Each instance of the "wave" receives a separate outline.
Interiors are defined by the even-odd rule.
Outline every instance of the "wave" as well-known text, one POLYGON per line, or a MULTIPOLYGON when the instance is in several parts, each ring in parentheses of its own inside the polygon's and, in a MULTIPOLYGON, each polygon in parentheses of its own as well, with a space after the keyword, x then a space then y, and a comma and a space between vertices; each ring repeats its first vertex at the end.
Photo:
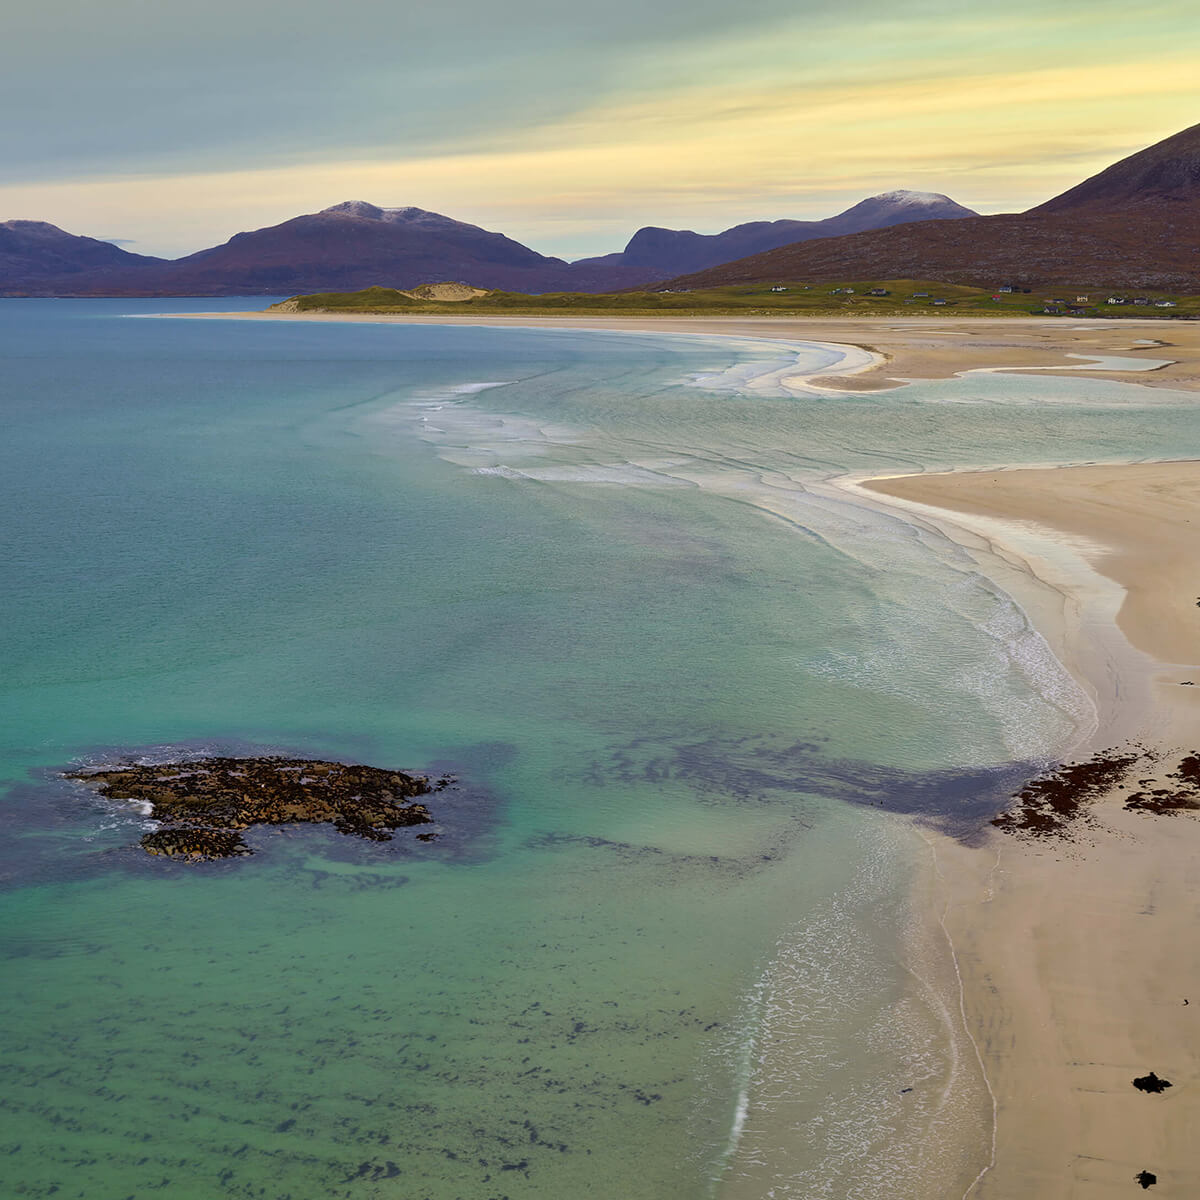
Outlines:
MULTIPOLYGON (((780 351, 766 358, 735 362, 718 371, 694 373, 686 378, 687 384, 710 391, 778 397, 820 394, 828 390, 820 387, 819 380, 824 377, 853 375, 878 365, 882 360, 878 354, 856 345, 812 342, 783 343, 780 351)), ((749 344, 761 355, 763 343, 749 344)))

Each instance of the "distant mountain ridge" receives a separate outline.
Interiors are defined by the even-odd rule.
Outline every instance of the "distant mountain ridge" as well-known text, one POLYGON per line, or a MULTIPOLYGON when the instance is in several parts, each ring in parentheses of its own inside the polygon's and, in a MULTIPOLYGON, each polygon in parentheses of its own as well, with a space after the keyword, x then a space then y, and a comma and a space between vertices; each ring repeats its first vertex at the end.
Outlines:
POLYGON ((0 287, 10 279, 20 280, 23 284, 91 271, 117 269, 135 269, 159 263, 164 260, 132 254, 109 242, 70 234, 47 222, 27 220, 10 220, 0 223, 0 287))
MULTIPOLYGON (((174 261, 144 258, 89 238, 77 238, 56 229, 58 256, 34 253, 36 237, 30 236, 6 260, 0 257, 0 294, 153 295, 291 294, 328 291, 353 291, 379 284, 403 289, 457 278, 476 287, 536 293, 555 291, 602 292, 648 284, 672 275, 807 237, 935 215, 940 220, 971 213, 947 197, 932 193, 892 192, 869 199, 826 221, 750 222, 715 235, 655 228, 638 230, 623 253, 573 262, 543 255, 502 234, 415 207, 384 208, 362 201, 348 201, 262 229, 239 233, 224 243, 174 261)), ((36 222, 9 222, 7 226, 42 226, 36 222)))
POLYGON ((830 218, 815 221, 785 220, 746 222, 714 235, 646 226, 635 233, 623 252, 581 262, 648 270, 654 279, 693 271, 801 241, 891 226, 911 221, 959 219, 979 215, 942 194, 899 190, 873 196, 830 218))
POLYGON ((669 287, 700 288, 781 280, 821 282, 826 280, 920 278, 985 287, 1008 283, 1034 287, 1049 285, 1200 292, 1200 124, 1127 157, 1026 213, 966 218, 951 222, 924 221, 791 245, 686 274, 666 282, 669 287))
MULTIPOLYGON (((480 287, 522 291, 550 289, 568 284, 569 265, 561 259, 547 257, 501 234, 415 207, 383 208, 360 201, 348 201, 262 229, 238 234, 225 243, 172 262, 158 274, 154 285, 211 294, 225 289, 253 293, 353 290, 385 281, 391 286, 405 287, 456 278, 480 287)), ((601 282, 605 286, 619 286, 624 277, 611 271, 601 282)))
POLYGON ((656 285, 677 289, 766 282, 917 278, 988 287, 1005 283, 1200 292, 1200 124, 1129 156, 1026 213, 980 217, 938 193, 890 192, 869 199, 825 221, 749 222, 713 235, 651 227, 638 230, 621 253, 571 263, 539 253, 499 233, 414 207, 385 208, 354 200, 231 238, 228 242, 175 261, 148 259, 95 239, 75 237, 43 222, 9 221, 0 226, 0 294, 85 295, 222 295, 354 291, 379 284, 401 289, 454 279, 482 288, 538 293, 554 291, 604 292, 656 285))

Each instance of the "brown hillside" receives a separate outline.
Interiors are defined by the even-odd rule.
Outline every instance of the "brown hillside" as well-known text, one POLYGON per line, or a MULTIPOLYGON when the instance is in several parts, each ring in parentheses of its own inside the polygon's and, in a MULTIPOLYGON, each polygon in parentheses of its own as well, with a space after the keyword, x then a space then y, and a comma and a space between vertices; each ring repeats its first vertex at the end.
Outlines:
POLYGON ((794 245, 673 280, 662 286, 698 288, 777 280, 814 281, 880 278, 922 278, 985 287, 1006 283, 1035 287, 1054 284, 1129 289, 1140 288, 1187 292, 1200 291, 1200 203, 1163 210, 1154 204, 1132 205, 1117 213, 1054 216, 1030 213, 917 224, 794 245))
POLYGON ((984 287, 1007 283, 1035 287, 1054 285, 1200 292, 1200 126, 1196 126, 1131 156, 1028 213, 925 222, 791 245, 669 281, 664 287, 710 287, 751 282, 894 278, 935 279, 984 287))
POLYGON ((1153 202, 1165 207, 1171 203, 1194 203, 1200 199, 1200 125, 1195 125, 1124 159, 1031 211, 1035 213, 1058 213, 1101 208, 1112 211, 1131 203, 1153 202))

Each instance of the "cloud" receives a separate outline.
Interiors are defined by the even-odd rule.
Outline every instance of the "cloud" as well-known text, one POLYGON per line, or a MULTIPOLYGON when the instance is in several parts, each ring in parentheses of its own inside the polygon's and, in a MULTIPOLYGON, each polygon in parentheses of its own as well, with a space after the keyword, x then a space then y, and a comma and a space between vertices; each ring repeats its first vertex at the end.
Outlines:
POLYGON ((574 256, 617 250, 639 224, 662 224, 713 231, 743 220, 827 216, 871 193, 901 187, 940 191, 983 211, 1016 210, 1042 201, 1118 158, 1188 124, 1200 110, 1200 78, 1175 33, 1188 15, 1180 2, 1129 6, 1116 0, 1010 0, 1003 14, 941 0, 912 0, 900 11, 882 0, 754 0, 736 11, 723 0, 694 0, 683 23, 676 2, 624 0, 566 10, 545 0, 514 0, 504 7, 468 0, 417 6, 370 0, 338 12, 308 0, 217 0, 191 10, 116 0, 105 6, 49 0, 0 45, 0 103, 8 89, 27 118, 5 126, 0 214, 44 218, 80 233, 106 225, 136 229, 145 252, 178 255, 352 196, 383 204, 415 204, 508 233, 545 252, 574 256), (52 42, 56 71, 43 69, 52 42))
MULTIPOLYGON (((359 0, 347 9, 319 0, 208 0, 204 5, 150 4, 140 0, 44 0, 7 16, 0 42, 0 104, 23 119, 5 123, 0 154, 10 181, 116 172, 211 169, 243 163, 319 162, 335 148, 343 156, 439 152, 448 141, 470 144, 496 130, 535 124, 623 87, 626 63, 649 60, 693 39, 723 38, 791 19, 798 0, 745 0, 735 9, 724 0, 690 0, 684 22, 676 0, 607 0, 604 5, 565 6, 545 0, 443 0, 436 4, 359 0)), ((816 0, 799 0, 799 9, 820 7, 816 0)))

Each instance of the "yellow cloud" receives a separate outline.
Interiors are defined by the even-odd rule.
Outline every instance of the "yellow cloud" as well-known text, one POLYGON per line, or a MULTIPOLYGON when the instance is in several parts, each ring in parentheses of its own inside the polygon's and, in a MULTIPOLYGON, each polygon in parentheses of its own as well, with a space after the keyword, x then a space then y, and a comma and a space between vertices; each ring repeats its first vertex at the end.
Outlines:
POLYGON ((582 230, 595 228, 598 240, 579 252, 614 250, 637 223, 688 224, 714 230, 739 220, 784 216, 823 216, 874 191, 900 186, 948 191, 962 202, 1012 210, 1040 202, 1121 156, 1191 123, 1200 108, 1200 82, 1192 56, 1178 56, 988 72, 971 68, 952 75, 941 58, 927 76, 910 60, 901 78, 860 78, 813 88, 812 81, 690 84, 664 96, 606 104, 507 139, 509 144, 395 162, 339 161, 257 170, 0 188, 0 212, 50 219, 74 231, 135 236, 150 244, 169 238, 198 248, 233 234, 354 196, 383 204, 415 204, 502 230, 550 253, 549 238, 577 243, 582 230))

